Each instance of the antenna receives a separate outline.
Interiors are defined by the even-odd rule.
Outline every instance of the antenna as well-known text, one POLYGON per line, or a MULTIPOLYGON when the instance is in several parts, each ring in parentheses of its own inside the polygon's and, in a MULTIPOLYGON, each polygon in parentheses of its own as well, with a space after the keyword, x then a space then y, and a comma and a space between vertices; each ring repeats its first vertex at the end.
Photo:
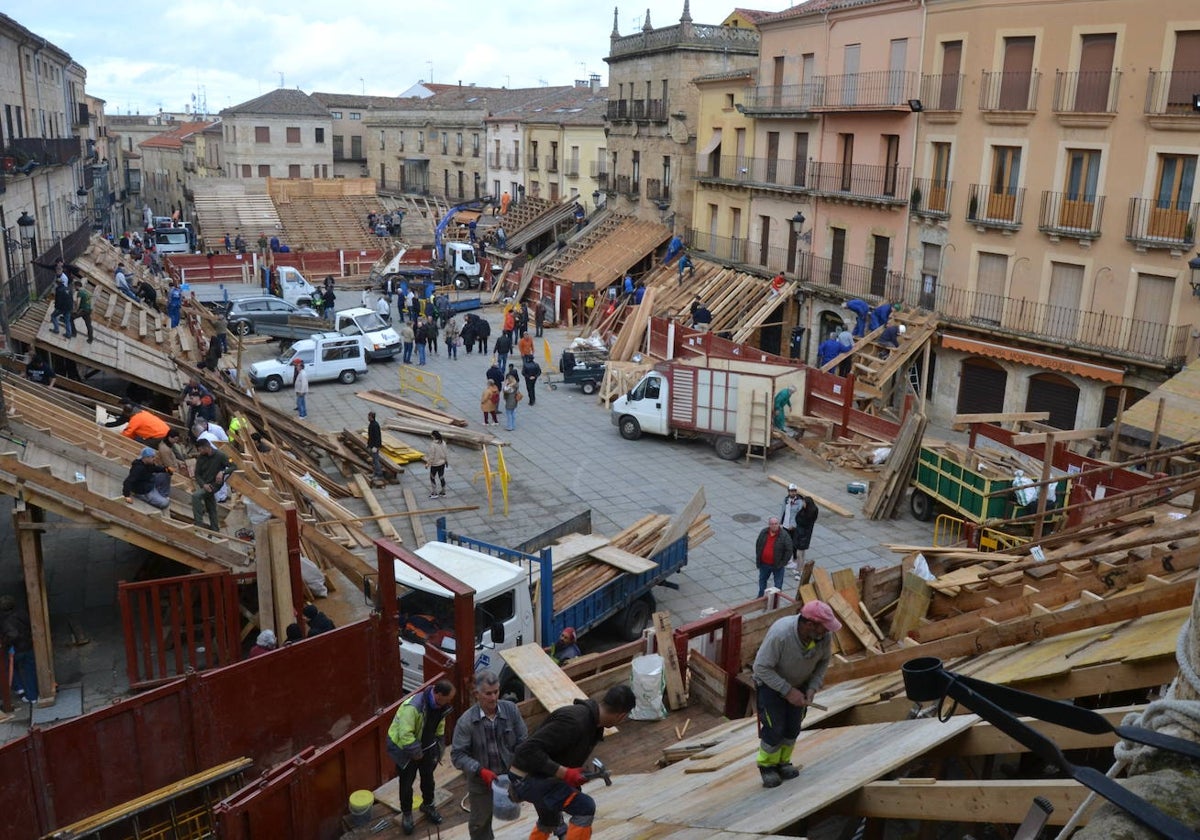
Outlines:
POLYGON ((539 77, 538 82, 540 86, 548 86, 549 82, 544 79, 540 78, 539 77))
POLYGON ((362 93, 365 97, 365 81, 363 77, 360 77, 360 83, 362 86, 362 93))
POLYGON ((432 60, 428 60, 425 62, 429 69, 428 82, 432 83, 434 82, 433 73, 433 64, 432 60))
POLYGON ((275 71, 280 75, 280 81, 279 86, 282 90, 285 84, 284 79, 284 75, 283 71, 275 71))

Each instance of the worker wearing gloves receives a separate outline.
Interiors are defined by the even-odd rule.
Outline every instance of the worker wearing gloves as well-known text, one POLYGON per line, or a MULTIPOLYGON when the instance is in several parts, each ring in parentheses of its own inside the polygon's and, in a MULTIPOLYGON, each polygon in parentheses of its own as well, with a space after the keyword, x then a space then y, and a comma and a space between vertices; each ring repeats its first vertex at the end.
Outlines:
POLYGON ((821 601, 811 601, 805 604, 798 615, 781 618, 771 625, 757 653, 753 666, 760 731, 760 744, 756 759, 764 788, 773 788, 799 775, 799 769, 790 761, 806 710, 822 685, 831 655, 830 633, 841 629, 841 624, 827 604, 821 601))
POLYGON ((386 747, 399 772, 399 795, 402 814, 402 827, 405 835, 411 835, 415 827, 412 813, 414 781, 419 773, 422 802, 420 809, 433 824, 438 825, 443 819, 434 804, 434 771, 441 758, 444 748, 445 717, 451 709, 456 690, 449 680, 443 679, 407 698, 401 703, 388 730, 386 747))
POLYGON ((467 782, 469 813, 468 829, 471 840, 493 840, 492 822, 493 810, 491 786, 498 776, 507 772, 517 746, 528 737, 527 727, 515 704, 500 698, 500 685, 498 676, 490 670, 481 670, 475 674, 475 702, 456 723, 452 740, 451 759, 452 765, 462 771, 467 782))
POLYGON ((530 834, 530 840, 547 840, 560 822, 564 812, 571 816, 565 840, 590 840, 595 812, 595 801, 580 790, 587 779, 582 768, 596 744, 603 738, 603 728, 621 723, 635 706, 635 695, 629 684, 620 684, 609 689, 599 703, 593 700, 576 700, 573 705, 556 708, 534 734, 517 747, 512 763, 514 790, 519 800, 533 803, 538 815, 536 825, 530 834))

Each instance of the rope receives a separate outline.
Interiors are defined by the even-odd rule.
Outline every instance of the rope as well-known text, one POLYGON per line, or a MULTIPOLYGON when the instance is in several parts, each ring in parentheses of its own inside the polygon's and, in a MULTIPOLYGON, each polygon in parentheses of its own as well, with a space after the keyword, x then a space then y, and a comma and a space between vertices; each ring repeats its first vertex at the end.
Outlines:
MULTIPOLYGON (((1176 657, 1180 672, 1179 676, 1171 683, 1164 697, 1151 703, 1140 713, 1131 713, 1124 718, 1123 725, 1138 726, 1155 731, 1162 731, 1169 728, 1184 731, 1180 736, 1200 743, 1200 700, 1182 700, 1176 698, 1176 688, 1182 679, 1196 694, 1200 696, 1200 676, 1188 658, 1186 648, 1192 624, 1190 617, 1182 626, 1177 640, 1176 657)), ((1114 754, 1118 761, 1134 764, 1147 758, 1156 750, 1152 747, 1121 740, 1114 746, 1114 754)))

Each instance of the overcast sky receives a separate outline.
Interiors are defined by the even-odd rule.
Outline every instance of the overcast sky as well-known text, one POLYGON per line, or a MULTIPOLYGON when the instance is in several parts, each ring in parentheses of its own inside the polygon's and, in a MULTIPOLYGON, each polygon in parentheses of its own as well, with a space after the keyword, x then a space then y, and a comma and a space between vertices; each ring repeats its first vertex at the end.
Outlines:
MULTIPOLYGON (((190 110, 194 95, 198 110, 214 113, 282 86, 303 90, 395 96, 419 80, 512 87, 567 84, 597 72, 607 84, 607 55, 614 4, 583 4, 559 0, 342 0, 292 0, 286 3, 257 0, 133 0, 117 4, 45 0, 8 0, 3 11, 23 26, 68 52, 87 72, 87 92, 105 100, 108 114, 190 110)), ((655 28, 678 23, 684 0, 640 0, 620 5, 619 25, 622 36, 639 29, 648 6, 655 28)), ((718 24, 738 4, 719 0, 691 0, 693 21, 718 24)), ((763 0, 745 5, 774 11, 789 7, 789 0, 763 0)))

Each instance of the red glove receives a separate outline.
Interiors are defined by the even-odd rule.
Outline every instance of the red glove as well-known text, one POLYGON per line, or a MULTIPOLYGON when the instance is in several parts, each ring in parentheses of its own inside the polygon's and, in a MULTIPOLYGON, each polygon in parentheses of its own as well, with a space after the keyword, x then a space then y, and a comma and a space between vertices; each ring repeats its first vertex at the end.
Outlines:
POLYGON ((482 766, 478 772, 480 778, 481 778, 490 788, 498 776, 494 772, 482 766))
POLYGON ((579 788, 583 786, 588 780, 585 776, 582 768, 569 768, 565 771, 564 780, 570 786, 579 788))

